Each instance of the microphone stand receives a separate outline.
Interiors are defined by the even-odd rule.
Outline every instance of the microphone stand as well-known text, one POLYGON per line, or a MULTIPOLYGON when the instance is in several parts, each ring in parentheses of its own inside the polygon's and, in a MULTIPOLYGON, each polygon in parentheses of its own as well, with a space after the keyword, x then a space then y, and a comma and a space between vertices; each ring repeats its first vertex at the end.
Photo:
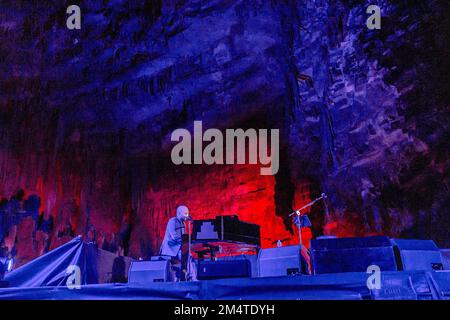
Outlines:
MULTIPOLYGON (((189 260, 191 256, 191 223, 192 219, 186 219, 182 224, 187 223, 188 243, 188 254, 186 258, 186 264, 185 281, 189 281, 187 279, 188 275, 190 276, 190 265, 189 260)), ((182 246, 180 250, 182 251, 181 266, 182 273, 183 271, 183 253, 182 246)), ((177 228, 177 230, 185 228, 185 227, 181 226, 183 227, 177 228)))
MULTIPOLYGON (((303 246, 302 240, 301 225, 301 220, 300 218, 302 214, 302 210, 303 210, 312 206, 317 202, 323 199, 326 199, 327 197, 325 193, 322 193, 320 197, 305 205, 299 209, 296 210, 289 214, 289 217, 294 215, 296 214, 298 218, 298 225, 297 223, 299 239, 300 253, 300 273, 302 269, 301 266, 301 253, 303 246)), ((328 208, 326 204, 325 203, 326 209, 328 212, 328 208)))
POLYGON ((186 258, 186 266, 185 281, 187 281, 187 276, 189 275, 190 277, 191 273, 189 260, 191 256, 191 241, 192 243, 191 236, 191 222, 193 221, 192 218, 190 218, 185 220, 186 224, 187 222, 188 243, 188 254, 186 258))
POLYGON ((191 268, 190 262, 191 254, 191 219, 188 219, 188 249, 187 266, 187 274, 189 275, 190 279, 189 281, 191 281, 192 277, 190 268, 191 268))

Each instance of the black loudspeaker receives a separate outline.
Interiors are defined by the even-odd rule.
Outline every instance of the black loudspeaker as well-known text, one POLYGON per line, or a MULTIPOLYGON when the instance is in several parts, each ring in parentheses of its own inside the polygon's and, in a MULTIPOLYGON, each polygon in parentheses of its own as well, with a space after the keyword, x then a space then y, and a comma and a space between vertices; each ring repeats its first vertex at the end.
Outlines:
POLYGON ((122 281, 116 281, 121 280, 118 274, 119 269, 123 269, 119 265, 121 264, 123 259, 125 263, 124 270, 120 270, 121 276, 127 277, 128 273, 131 263, 134 260, 129 257, 122 257, 118 258, 114 253, 101 249, 97 249, 95 253, 95 257, 96 261, 98 277, 98 283, 121 282, 126 280, 122 277, 122 281))
POLYGON ((450 270, 450 249, 442 249, 441 252, 441 254, 443 262, 444 270, 450 270))
POLYGON ((250 271, 250 276, 256 278, 254 277, 258 277, 259 271, 258 260, 258 256, 255 254, 252 255, 248 254, 244 254, 240 255, 227 257, 227 256, 217 258, 217 261, 221 261, 240 260, 248 260, 250 267, 251 273, 250 271))
POLYGON ((200 280, 206 280, 226 278, 243 278, 250 277, 251 273, 251 269, 249 260, 245 259, 241 259, 237 260, 208 261, 205 260, 198 262, 197 278, 200 280))
POLYGON ((133 284, 148 284, 156 282, 164 282, 171 281, 170 276, 170 261, 166 260, 159 260, 157 261, 133 261, 130 266, 128 278, 128 283, 133 284))
POLYGON ((378 266, 381 271, 397 271, 397 266, 393 246, 388 237, 382 236, 374 236, 376 237, 353 238, 317 239, 311 241, 311 251, 314 274, 353 272, 367 272, 368 267, 372 265, 378 266))
POLYGON ((400 270, 443 270, 444 268, 440 250, 432 240, 420 240, 398 239, 393 239, 392 241, 396 253, 398 266, 400 270))
POLYGON ((284 247, 263 249, 261 251, 260 249, 258 261, 259 267, 259 277, 266 277, 285 276, 300 273, 300 246, 288 246, 284 247))

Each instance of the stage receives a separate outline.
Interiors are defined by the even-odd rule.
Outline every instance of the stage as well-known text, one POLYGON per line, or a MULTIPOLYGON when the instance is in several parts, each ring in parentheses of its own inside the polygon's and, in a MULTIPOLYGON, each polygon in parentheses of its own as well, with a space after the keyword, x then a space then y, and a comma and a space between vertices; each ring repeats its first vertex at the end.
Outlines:
POLYGON ((386 272, 381 275, 381 290, 369 290, 366 284, 369 274, 361 273, 352 273, 330 274, 309 276, 303 275, 266 278, 243 278, 171 283, 155 283, 143 286, 124 284, 110 284, 84 285, 79 289, 70 289, 65 286, 25 288, 8 288, 0 289, 0 299, 5 300, 138 300, 450 300, 450 271, 431 271, 409 272, 386 272))
MULTIPOLYGON (((439 300, 450 299, 450 273, 448 260, 444 259, 443 270, 413 270, 389 271, 379 256, 374 256, 380 261, 380 271, 374 283, 374 273, 344 271, 311 275, 299 274, 284 276, 266 276, 263 268, 255 275, 240 277, 184 282, 171 282, 161 277, 162 273, 160 269, 143 269, 143 277, 131 278, 133 266, 127 268, 129 277, 127 283, 103 283, 103 274, 112 268, 108 263, 103 251, 77 237, 71 241, 52 251, 7 274, 4 279, 8 286, 0 289, 0 300, 439 300), (73 276, 75 268, 79 274, 78 283, 73 276)), ((136 261, 138 266, 146 267, 164 265, 163 261, 150 262, 136 261)), ((282 269, 286 259, 277 258, 277 268, 282 269)), ((422 250, 420 255, 425 257, 427 252, 422 250)), ((357 260, 353 259, 353 266, 357 265, 357 260)), ((378 239, 372 238, 364 241, 374 241, 378 239)), ((260 254, 261 264, 265 260, 260 254)), ((446 250, 441 253, 446 256, 446 250)), ((271 250, 283 250, 280 248, 271 250)))

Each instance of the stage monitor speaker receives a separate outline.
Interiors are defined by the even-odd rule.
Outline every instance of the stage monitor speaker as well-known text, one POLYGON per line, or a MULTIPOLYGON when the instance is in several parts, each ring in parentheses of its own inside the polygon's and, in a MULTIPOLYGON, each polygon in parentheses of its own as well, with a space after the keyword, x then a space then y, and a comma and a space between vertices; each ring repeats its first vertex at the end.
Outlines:
POLYGON ((372 265, 377 265, 383 271, 397 271, 397 266, 393 247, 388 237, 382 236, 374 236, 376 237, 353 238, 317 239, 311 241, 311 251, 314 274, 338 273, 353 272, 367 272, 368 267, 372 265))
POLYGON ((400 270, 443 270, 444 268, 440 250, 432 240, 423 240, 401 239, 393 239, 392 241, 397 258, 397 263, 400 270))
POLYGON ((252 254, 242 254, 242 255, 218 257, 216 261, 220 261, 241 260, 246 260, 249 261, 251 273, 250 271, 250 276, 254 278, 258 277, 259 272, 258 261, 258 257, 256 254, 250 255, 252 254))
POLYGON ((450 249, 442 249, 441 252, 441 254, 443 262, 444 270, 450 270, 450 249))
POLYGON ((251 269, 250 262, 246 259, 239 259, 237 260, 230 260, 212 261, 200 260, 198 263, 197 278, 200 280, 206 280, 228 278, 246 278, 250 277, 251 273, 251 269))
POLYGON ((261 249, 259 253, 258 263, 259 267, 259 277, 268 277, 285 276, 300 273, 300 246, 289 246, 265 249, 261 249))
POLYGON ((166 260, 158 260, 156 261, 134 261, 132 262, 129 270, 128 283, 133 284, 148 284, 156 282, 166 282, 171 281, 170 276, 170 261, 166 260))

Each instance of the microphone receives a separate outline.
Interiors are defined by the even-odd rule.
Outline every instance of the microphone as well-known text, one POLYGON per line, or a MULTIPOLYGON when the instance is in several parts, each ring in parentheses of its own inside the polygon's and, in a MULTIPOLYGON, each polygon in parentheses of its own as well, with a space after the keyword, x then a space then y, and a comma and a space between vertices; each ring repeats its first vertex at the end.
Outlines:
POLYGON ((193 221, 193 218, 191 216, 187 216, 186 215, 185 220, 193 221))

